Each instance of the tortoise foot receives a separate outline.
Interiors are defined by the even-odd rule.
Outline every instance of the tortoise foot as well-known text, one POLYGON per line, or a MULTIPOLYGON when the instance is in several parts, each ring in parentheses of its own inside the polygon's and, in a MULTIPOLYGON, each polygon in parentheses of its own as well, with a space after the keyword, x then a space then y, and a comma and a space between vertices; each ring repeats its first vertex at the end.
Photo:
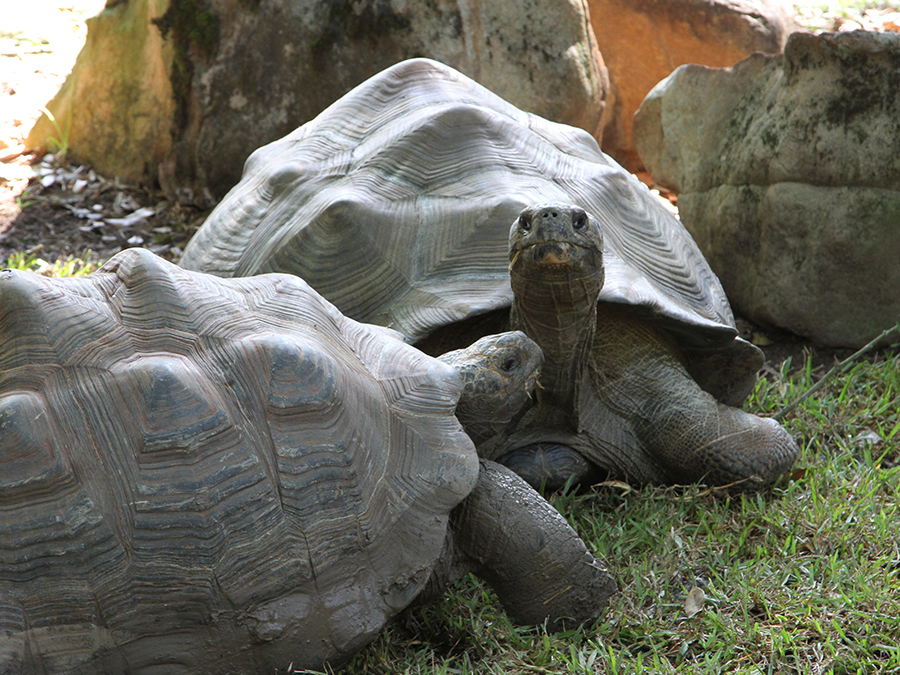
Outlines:
POLYGON ((569 446, 550 442, 540 442, 527 445, 509 452, 499 458, 498 462, 516 473, 535 489, 553 492, 561 490, 568 484, 572 486, 583 486, 593 484, 602 479, 602 472, 593 464, 569 446))

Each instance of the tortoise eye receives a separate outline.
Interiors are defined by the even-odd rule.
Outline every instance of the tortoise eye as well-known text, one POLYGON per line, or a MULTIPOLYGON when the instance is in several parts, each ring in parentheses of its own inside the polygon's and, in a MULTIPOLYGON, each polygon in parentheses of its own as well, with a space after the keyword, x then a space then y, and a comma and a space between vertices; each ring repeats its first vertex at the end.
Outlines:
POLYGON ((521 216, 519 218, 519 230, 522 232, 527 233, 531 231, 532 225, 530 221, 527 217, 521 216))
POLYGON ((501 369, 505 372, 510 372, 514 371, 517 367, 518 363, 517 359, 510 357, 505 360, 501 366, 501 369))
POLYGON ((586 230, 588 225, 588 220, 587 216, 583 211, 574 217, 573 224, 574 229, 579 232, 582 232, 586 230))

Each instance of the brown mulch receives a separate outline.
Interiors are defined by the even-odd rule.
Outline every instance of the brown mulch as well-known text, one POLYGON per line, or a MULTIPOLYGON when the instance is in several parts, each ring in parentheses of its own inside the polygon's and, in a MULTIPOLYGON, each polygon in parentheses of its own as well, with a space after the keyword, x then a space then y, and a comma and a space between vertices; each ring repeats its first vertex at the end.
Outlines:
POLYGON ((23 155, 19 161, 36 174, 24 182, 20 191, 0 184, 0 261, 6 261, 13 253, 20 252, 49 261, 74 257, 96 262, 105 260, 124 248, 142 245, 168 260, 178 260, 186 243, 209 213, 168 201, 159 191, 128 185, 99 176, 89 168, 60 162, 51 155, 39 159, 39 154, 23 155))

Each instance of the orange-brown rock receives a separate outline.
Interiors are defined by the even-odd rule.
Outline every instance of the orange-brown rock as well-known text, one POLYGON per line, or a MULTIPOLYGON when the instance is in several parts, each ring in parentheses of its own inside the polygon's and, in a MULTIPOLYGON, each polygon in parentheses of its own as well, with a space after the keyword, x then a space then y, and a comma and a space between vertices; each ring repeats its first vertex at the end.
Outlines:
POLYGON ((755 51, 773 53, 781 51, 788 35, 794 27, 792 7, 785 0, 588 0, 592 27, 609 73, 614 101, 610 122, 605 127, 602 140, 602 149, 632 171, 640 169, 641 163, 632 143, 632 117, 651 88, 680 65, 690 63, 719 67, 730 66, 755 51))

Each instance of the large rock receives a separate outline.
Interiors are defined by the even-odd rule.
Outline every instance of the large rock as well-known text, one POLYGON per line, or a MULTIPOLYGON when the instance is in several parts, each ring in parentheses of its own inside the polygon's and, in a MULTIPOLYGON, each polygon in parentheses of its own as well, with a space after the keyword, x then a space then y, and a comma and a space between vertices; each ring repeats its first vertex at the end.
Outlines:
POLYGON ((635 143, 654 181, 678 192, 681 217, 718 275, 736 310, 754 320, 782 327, 830 346, 860 346, 900 319, 900 69, 900 34, 862 32, 791 36, 783 56, 755 55, 727 69, 682 66, 650 93, 635 118, 635 143))
POLYGON ((786 0, 588 0, 592 26, 608 70, 613 91, 610 100, 614 101, 610 123, 606 125, 602 141, 603 150, 632 171, 640 168, 640 159, 632 144, 632 117, 649 91, 679 65, 691 63, 720 67, 730 66, 756 51, 775 53, 782 50, 789 33, 795 29, 792 4, 786 0))
MULTIPOLYGON (((89 23, 88 40, 70 77, 49 106, 61 130, 69 129, 69 153, 105 173, 133 181, 159 180, 163 187, 199 202, 221 197, 240 177, 243 162, 253 150, 284 135, 310 119, 357 84, 390 65, 410 57, 426 56, 454 67, 525 110, 585 129, 600 138, 608 78, 588 22, 586 0, 435 0, 427 3, 394 0, 124 0, 111 4, 89 23)), ((28 137, 31 145, 43 144, 60 132, 44 117, 28 137)))
POLYGON ((27 145, 47 147, 49 139, 66 140, 71 154, 94 165, 107 175, 134 181, 141 179, 171 152, 173 118, 175 107, 169 70, 173 57, 173 46, 165 41, 150 22, 165 11, 169 0, 134 0, 120 3, 88 20, 89 34, 75 66, 60 91, 48 105, 56 122, 43 115, 28 136, 27 145))

